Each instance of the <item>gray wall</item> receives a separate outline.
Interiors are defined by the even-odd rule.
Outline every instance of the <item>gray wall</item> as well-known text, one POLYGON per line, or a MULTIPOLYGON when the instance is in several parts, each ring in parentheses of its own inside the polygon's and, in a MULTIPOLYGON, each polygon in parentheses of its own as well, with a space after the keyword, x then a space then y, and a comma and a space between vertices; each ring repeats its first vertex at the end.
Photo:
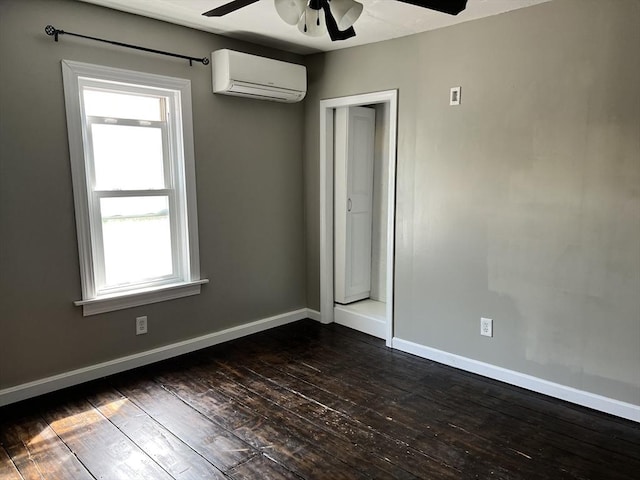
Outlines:
POLYGON ((557 0, 518 11, 397 40, 309 57, 310 91, 306 105, 305 176, 308 307, 319 309, 318 100, 352 94, 399 88, 399 119, 396 237, 395 336, 410 341, 635 404, 640 404, 640 89, 640 3, 636 0, 557 0), (479 317, 494 318, 494 339, 479 336, 479 317), (449 87, 462 85, 462 106, 448 107, 449 87))
POLYGON ((64 36, 56 43, 42 31, 48 23, 61 29, 201 57, 218 48, 230 48, 300 63, 302 58, 178 26, 81 3, 62 0, 0 0, 0 389, 10 386, 212 332, 306 306, 302 152, 303 104, 289 105, 212 95, 210 67, 170 58, 64 36), (81 294, 60 59, 66 59, 186 78, 192 82, 201 268, 203 276, 211 279, 199 296, 84 318, 80 309, 72 304, 81 294), (134 336, 134 317, 141 315, 149 317, 149 334, 134 336))

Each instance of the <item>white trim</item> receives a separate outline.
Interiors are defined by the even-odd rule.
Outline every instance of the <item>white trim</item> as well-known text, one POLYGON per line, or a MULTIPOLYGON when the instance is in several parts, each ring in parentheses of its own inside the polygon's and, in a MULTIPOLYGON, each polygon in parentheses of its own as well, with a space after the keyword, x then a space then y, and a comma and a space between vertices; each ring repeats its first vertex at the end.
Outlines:
POLYGON ((87 140, 77 133, 82 131, 82 124, 80 100, 78 89, 76 69, 82 66, 67 60, 62 60, 63 87, 64 92, 70 160, 78 159, 70 162, 72 177, 73 192, 79 259, 80 274, 82 283, 83 298, 88 298, 96 291, 93 255, 90 246, 92 241, 90 234, 88 196, 86 186, 87 173, 84 158, 84 144, 87 140))
POLYGON ((312 309, 307 308, 306 311, 307 318, 320 322, 321 322, 321 314, 319 311, 312 309))
POLYGON ((179 284, 173 284, 141 290, 122 293, 98 297, 86 300, 74 301, 75 306, 83 306, 83 316, 88 316, 118 310, 190 296, 200 294, 201 290, 201 285, 208 283, 208 278, 195 281, 187 282, 179 284))
POLYGON ((573 403, 637 422, 640 422, 640 406, 574 388, 508 369, 461 356, 393 337, 392 347, 401 351, 480 375, 573 403))
POLYGON ((305 308, 270 317, 202 336, 164 346, 71 371, 0 390, 0 407, 9 404, 54 391, 160 361, 249 335, 307 318, 309 309, 305 308))
POLYGON ((386 229, 387 241, 387 247, 386 286, 387 290, 386 295, 386 319, 387 319, 385 336, 386 346, 391 347, 394 333, 394 304, 395 298, 394 294, 395 250, 395 224, 396 202, 396 179, 397 157, 397 132, 398 110, 398 92, 394 90, 394 94, 389 97, 389 134, 388 138, 389 148, 388 176, 387 195, 387 225, 386 229))
POLYGON ((334 141, 334 118, 331 108, 325 106, 322 100, 320 106, 320 304, 321 322, 325 324, 333 323, 334 294, 333 290, 334 280, 334 269, 333 246, 334 237, 333 228, 333 187, 334 165, 333 145, 334 141))
POLYGON ((334 319, 335 323, 357 330, 377 338, 385 339, 387 323, 384 319, 379 318, 359 312, 355 312, 337 304, 334 308, 334 319))
POLYGON ((385 91, 320 100, 320 310, 322 323, 330 323, 334 321, 333 260, 333 155, 333 119, 332 110, 339 107, 367 105, 385 103, 389 105, 389 148, 388 155, 389 161, 388 179, 387 256, 387 278, 385 342, 387 346, 391 346, 393 334, 394 271, 395 213, 395 194, 397 146, 398 90, 385 91))

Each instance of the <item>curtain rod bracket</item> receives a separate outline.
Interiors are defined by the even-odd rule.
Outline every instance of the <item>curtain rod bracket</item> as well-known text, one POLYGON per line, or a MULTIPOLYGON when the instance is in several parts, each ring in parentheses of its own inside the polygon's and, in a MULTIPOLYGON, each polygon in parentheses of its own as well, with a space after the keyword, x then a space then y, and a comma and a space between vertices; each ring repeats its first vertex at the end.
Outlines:
POLYGON ((47 25, 44 30, 47 35, 54 37, 55 42, 58 42, 59 35, 65 34, 78 37, 97 41, 123 47, 169 56, 184 59, 189 61, 189 65, 193 67, 193 61, 197 61, 205 65, 209 65, 209 60, 207 57, 199 58, 153 49, 120 42, 93 37, 65 31, 58 29, 51 25, 47 25))

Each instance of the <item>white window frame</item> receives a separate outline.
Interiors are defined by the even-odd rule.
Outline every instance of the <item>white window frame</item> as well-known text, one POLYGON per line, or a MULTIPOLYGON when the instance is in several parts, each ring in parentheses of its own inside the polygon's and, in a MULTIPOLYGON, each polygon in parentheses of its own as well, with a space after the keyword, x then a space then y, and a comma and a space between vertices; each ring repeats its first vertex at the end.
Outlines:
MULTIPOLYGON (((83 307, 83 316, 91 315, 183 297, 200 293, 201 285, 209 281, 200 277, 196 200, 195 170, 190 80, 63 60, 62 65, 78 243, 82 292, 82 300, 74 301, 75 305, 83 307), (166 128, 171 139, 165 169, 167 184, 165 189, 152 191, 155 195, 169 195, 171 203, 172 249, 175 275, 150 282, 108 289, 101 288, 102 264, 98 259, 102 253, 98 203, 101 196, 120 196, 117 192, 104 193, 94 189, 88 129, 89 121, 83 111, 82 88, 101 86, 131 92, 151 90, 166 98, 167 108, 166 128)), ((133 195, 133 192, 122 192, 122 196, 133 195)))

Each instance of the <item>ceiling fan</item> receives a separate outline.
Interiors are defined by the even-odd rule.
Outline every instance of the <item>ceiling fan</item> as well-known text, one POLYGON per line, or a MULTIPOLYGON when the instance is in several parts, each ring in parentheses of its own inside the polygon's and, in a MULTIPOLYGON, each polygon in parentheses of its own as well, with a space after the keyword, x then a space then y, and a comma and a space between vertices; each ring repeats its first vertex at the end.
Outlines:
MULTIPOLYGON (((323 35, 326 29, 332 41, 343 40, 356 36, 353 25, 363 11, 363 5, 355 0, 274 0, 276 11, 285 22, 291 25, 297 25, 299 30, 303 33, 310 36, 318 36, 323 35)), ((467 0, 395 0, 402 2, 452 15, 456 15, 466 8, 467 0)), ((258 1, 259 0, 233 0, 229 2, 202 14, 209 17, 220 17, 226 15, 258 1)))

